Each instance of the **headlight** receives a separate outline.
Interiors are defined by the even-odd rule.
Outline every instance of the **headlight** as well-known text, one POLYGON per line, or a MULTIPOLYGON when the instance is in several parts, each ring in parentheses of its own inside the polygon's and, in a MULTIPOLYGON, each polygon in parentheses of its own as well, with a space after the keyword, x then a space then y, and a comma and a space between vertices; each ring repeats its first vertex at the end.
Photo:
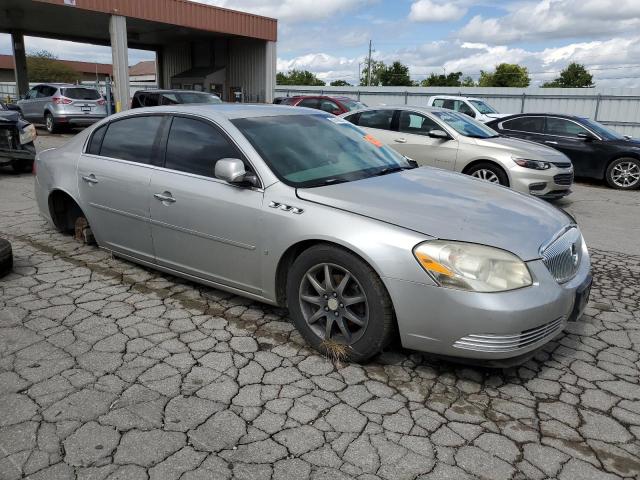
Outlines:
POLYGON ((545 161, 535 160, 528 159, 516 157, 512 157, 513 161, 521 167, 539 170, 545 170, 551 168, 551 164, 545 161))
POLYGON ((20 130, 19 139, 21 144, 29 143, 34 141, 37 135, 34 125, 30 124, 20 130))
POLYGON ((495 292, 511 290, 531 285, 532 281, 530 273, 525 263, 516 256, 506 251, 496 248, 475 244, 461 242, 440 240, 423 242, 414 248, 414 255, 423 268, 440 286, 463 290, 479 292, 495 292))

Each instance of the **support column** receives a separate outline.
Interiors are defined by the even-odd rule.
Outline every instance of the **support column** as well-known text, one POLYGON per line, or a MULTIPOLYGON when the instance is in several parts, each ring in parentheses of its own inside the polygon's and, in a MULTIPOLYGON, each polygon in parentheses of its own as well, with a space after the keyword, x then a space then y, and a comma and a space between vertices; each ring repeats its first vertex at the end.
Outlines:
POLYGON ((165 83, 164 52, 164 48, 161 48, 155 51, 156 78, 156 86, 161 89, 169 88, 165 83))
POLYGON ((273 101, 276 82, 277 56, 276 43, 271 41, 266 42, 265 55, 265 76, 265 103, 272 103, 273 101))
POLYGON ((27 69, 24 39, 22 32, 11 32, 12 46, 15 65, 14 70, 18 96, 26 95, 29 89, 28 74, 27 69))
POLYGON ((109 23, 110 39, 112 52, 113 72, 113 80, 114 84, 113 89, 116 105, 116 112, 129 109, 129 93, 128 50, 126 17, 115 15, 111 15, 109 23))

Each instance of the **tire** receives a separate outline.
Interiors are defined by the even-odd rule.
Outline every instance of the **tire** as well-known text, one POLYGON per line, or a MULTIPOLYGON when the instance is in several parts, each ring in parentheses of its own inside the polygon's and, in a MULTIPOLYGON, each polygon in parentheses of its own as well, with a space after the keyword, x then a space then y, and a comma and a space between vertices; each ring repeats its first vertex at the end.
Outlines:
POLYGON ((347 359, 357 362, 365 362, 383 350, 392 339, 395 332, 395 324, 392 303, 388 293, 375 271, 359 258, 345 250, 331 245, 317 245, 303 252, 292 265, 287 280, 287 302, 291 318, 300 333, 311 346, 326 355, 338 360, 347 359), (330 287, 326 282, 326 268, 329 268, 330 287), (330 333, 327 341, 327 322, 330 322, 330 333), (309 278, 316 279, 315 285, 309 278), (354 323, 354 319, 362 323, 354 323))
POLYGON ((8 274, 12 269, 13 265, 13 261, 12 248, 10 243, 6 240, 0 238, 0 278, 1 278, 8 274))
POLYGON ((31 173, 33 170, 33 161, 26 161, 28 162, 20 161, 14 161, 12 164, 12 168, 15 173, 31 173))
POLYGON ((615 160, 610 163, 606 170, 605 179, 608 185, 614 189, 627 190, 632 190, 640 188, 640 160, 628 157, 624 157, 615 160))
POLYGON ((495 183, 509 187, 509 180, 507 175, 502 168, 497 165, 490 162, 482 162, 474 165, 465 172, 467 174, 476 178, 493 183, 495 183))
POLYGON ((56 133, 59 131, 59 127, 55 121, 55 120, 53 116, 50 112, 46 112, 45 115, 45 124, 46 130, 50 133, 56 133))

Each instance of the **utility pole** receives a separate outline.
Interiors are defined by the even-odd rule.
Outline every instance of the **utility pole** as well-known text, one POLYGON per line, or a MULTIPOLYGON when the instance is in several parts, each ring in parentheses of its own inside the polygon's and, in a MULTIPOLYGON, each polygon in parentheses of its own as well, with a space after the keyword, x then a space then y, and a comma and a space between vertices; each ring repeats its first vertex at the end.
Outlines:
POLYGON ((369 44, 368 63, 367 83, 367 87, 371 85, 371 73, 372 53, 372 41, 370 40, 369 44))

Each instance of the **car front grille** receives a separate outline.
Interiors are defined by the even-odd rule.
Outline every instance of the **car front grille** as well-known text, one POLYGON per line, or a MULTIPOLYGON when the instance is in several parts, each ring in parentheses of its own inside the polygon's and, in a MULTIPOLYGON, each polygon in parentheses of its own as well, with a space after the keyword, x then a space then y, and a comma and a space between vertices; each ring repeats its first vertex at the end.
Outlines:
POLYGON ((553 165, 559 168, 567 168, 571 167, 571 162, 551 162, 553 165))
POLYGON ((553 177, 555 183, 559 185, 571 185, 573 181, 573 173, 561 173, 563 174, 558 174, 553 177))
POLYGON ((543 248, 541 252, 543 262, 558 283, 563 283, 568 281, 576 275, 582 258, 582 236, 577 228, 572 227, 549 245, 543 248))
POLYGON ((562 328, 564 317, 560 317, 548 323, 534 328, 521 331, 520 333, 508 335, 484 334, 474 334, 463 337, 456 341, 453 345, 456 348, 481 352, 498 353, 503 353, 515 351, 540 343, 554 336, 562 328))

